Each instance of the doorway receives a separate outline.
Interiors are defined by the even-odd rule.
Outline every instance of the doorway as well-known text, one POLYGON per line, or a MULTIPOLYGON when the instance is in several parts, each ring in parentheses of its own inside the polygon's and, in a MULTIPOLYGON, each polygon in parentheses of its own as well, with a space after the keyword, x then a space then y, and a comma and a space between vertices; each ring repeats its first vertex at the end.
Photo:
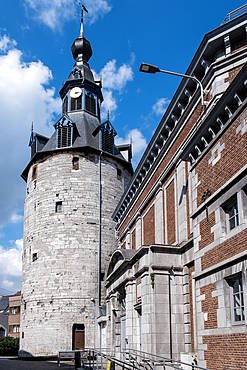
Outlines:
POLYGON ((72 343, 72 350, 84 350, 85 346, 85 329, 84 324, 73 324, 72 343))

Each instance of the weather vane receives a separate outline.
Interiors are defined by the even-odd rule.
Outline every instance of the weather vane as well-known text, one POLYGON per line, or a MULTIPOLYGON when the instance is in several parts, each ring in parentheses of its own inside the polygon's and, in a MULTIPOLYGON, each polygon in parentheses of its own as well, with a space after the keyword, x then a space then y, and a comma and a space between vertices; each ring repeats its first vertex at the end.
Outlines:
POLYGON ((80 1, 76 0, 75 0, 77 4, 78 3, 81 7, 81 26, 80 37, 83 37, 84 33, 83 28, 83 12, 84 10, 87 14, 88 12, 88 11, 84 5, 84 3, 83 5, 80 1))

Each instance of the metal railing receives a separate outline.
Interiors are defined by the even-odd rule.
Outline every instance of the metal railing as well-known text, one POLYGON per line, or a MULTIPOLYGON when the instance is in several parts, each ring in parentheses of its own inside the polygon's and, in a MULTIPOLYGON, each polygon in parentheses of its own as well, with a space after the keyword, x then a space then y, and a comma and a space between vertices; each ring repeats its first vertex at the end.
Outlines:
POLYGON ((246 11, 247 13, 247 4, 244 5, 233 11, 227 14, 227 15, 223 21, 221 25, 222 25, 232 20, 245 13, 246 11))
POLYGON ((122 360, 112 356, 110 349, 103 349, 88 348, 80 352, 80 366, 76 367, 75 365, 75 369, 94 370, 169 370, 173 369, 182 370, 208 370, 208 369, 198 366, 195 363, 193 364, 175 360, 160 356, 141 351, 130 349, 126 350, 121 353, 122 360))
POLYGON ((149 353, 137 350, 132 349, 128 349, 123 352, 124 361, 133 362, 138 369, 145 370, 160 370, 158 369, 165 370, 171 369, 188 370, 209 370, 199 366, 195 363, 188 363, 180 361, 149 353))

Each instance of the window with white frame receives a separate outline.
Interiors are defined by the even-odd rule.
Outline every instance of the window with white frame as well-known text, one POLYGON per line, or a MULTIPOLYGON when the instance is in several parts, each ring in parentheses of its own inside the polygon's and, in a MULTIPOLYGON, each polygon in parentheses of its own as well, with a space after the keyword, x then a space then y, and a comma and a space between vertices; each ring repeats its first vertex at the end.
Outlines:
POLYGON ((242 276, 238 276, 230 282, 231 287, 232 303, 232 320, 234 324, 240 324, 245 322, 244 300, 244 298, 243 281, 242 276))
POLYGON ((226 227, 226 231, 229 232, 238 226, 239 226, 239 211, 238 207, 237 194, 236 194, 228 200, 223 206, 222 208, 224 209, 225 215, 226 227))

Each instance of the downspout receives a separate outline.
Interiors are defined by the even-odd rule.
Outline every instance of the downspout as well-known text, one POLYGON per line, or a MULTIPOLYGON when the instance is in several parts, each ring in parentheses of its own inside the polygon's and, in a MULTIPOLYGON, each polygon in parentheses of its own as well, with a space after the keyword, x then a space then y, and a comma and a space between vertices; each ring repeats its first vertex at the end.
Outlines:
POLYGON ((170 345, 170 358, 171 360, 173 355, 172 348, 172 312, 171 295, 171 276, 174 275, 173 266, 170 269, 168 277, 169 281, 168 285, 169 289, 169 327, 170 341, 169 339, 170 345))
MULTIPOLYGON (((99 236, 98 255, 98 304, 99 308, 101 304, 101 209, 102 195, 101 176, 101 159, 102 151, 100 151, 99 158, 99 236)), ((100 145, 101 147, 101 132, 100 130, 99 137, 100 145)))

